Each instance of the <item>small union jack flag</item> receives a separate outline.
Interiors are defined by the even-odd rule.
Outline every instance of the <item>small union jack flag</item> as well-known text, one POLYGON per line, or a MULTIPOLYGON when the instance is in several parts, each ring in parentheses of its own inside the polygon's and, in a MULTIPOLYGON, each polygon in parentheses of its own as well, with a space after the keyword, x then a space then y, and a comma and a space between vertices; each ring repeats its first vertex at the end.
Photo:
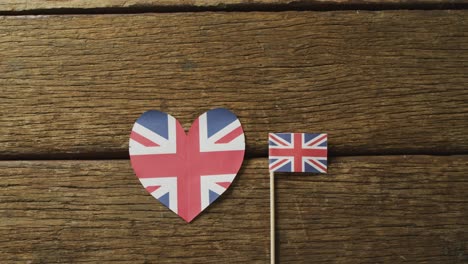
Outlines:
POLYGON ((272 172, 302 172, 325 173, 327 172, 327 134, 288 133, 269 133, 269 170, 272 172))

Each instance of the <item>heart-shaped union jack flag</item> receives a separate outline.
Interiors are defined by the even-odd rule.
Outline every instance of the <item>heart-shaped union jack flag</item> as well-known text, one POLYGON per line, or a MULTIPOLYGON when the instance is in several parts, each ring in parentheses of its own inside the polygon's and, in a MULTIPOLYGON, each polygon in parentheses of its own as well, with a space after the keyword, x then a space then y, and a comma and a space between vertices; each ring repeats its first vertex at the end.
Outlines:
POLYGON ((203 113, 192 125, 187 135, 178 121, 170 115, 159 111, 153 110, 143 113, 134 125, 130 136, 129 149, 132 167, 142 184, 151 195, 188 222, 192 221, 197 215, 212 203, 230 186, 242 164, 245 150, 245 142, 244 133, 240 122, 234 114, 227 109, 219 108, 203 113))

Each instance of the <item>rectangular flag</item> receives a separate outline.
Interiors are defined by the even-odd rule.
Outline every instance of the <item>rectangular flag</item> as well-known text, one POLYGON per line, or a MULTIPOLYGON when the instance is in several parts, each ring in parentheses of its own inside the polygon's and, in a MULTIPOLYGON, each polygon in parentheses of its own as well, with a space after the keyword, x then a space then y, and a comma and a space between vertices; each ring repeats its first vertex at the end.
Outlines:
POLYGON ((270 172, 302 172, 323 173, 327 173, 327 134, 290 133, 269 133, 269 168, 270 172))

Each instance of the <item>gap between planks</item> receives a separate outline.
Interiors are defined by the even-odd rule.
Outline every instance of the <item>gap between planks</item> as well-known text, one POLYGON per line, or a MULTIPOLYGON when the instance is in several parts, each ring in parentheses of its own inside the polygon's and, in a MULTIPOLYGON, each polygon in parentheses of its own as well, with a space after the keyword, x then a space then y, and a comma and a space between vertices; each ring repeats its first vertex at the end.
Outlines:
MULTIPOLYGON (((72 160, 93 161, 109 161, 130 160, 129 153, 120 153, 104 154, 100 153, 94 154, 83 153, 81 154, 55 154, 47 155, 41 154, 33 155, 35 154, 16 156, 0 156, 0 162, 3 161, 68 161, 72 160)), ((386 157, 409 156, 432 156, 436 157, 453 156, 468 155, 468 153, 461 152, 439 153, 390 153, 390 154, 382 152, 383 153, 372 153, 352 154, 328 155, 328 159, 362 157, 386 157)), ((261 158, 268 158, 268 155, 264 155, 250 154, 246 153, 244 159, 247 160, 261 158)))
POLYGON ((172 13, 195 12, 257 12, 310 11, 326 12, 331 11, 349 11, 353 10, 372 11, 397 10, 459 10, 468 9, 468 1, 461 0, 447 1, 440 0, 398 1, 389 0, 383 1, 333 1, 299 0, 301 1, 287 0, 282 1, 264 0, 257 0, 245 2, 233 0, 213 2, 196 1, 189 3, 185 2, 177 3, 177 1, 154 1, 138 3, 138 1, 132 4, 125 5, 113 4, 104 0, 100 3, 68 4, 62 1, 50 2, 43 4, 29 5, 24 7, 19 4, 0 4, 0 16, 44 15, 110 14, 131 14, 154 13, 172 13))

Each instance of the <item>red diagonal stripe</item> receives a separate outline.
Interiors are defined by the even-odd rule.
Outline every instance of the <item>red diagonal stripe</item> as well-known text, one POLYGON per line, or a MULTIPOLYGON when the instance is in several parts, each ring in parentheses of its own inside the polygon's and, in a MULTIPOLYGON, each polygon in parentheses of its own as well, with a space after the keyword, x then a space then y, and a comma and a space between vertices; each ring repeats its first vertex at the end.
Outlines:
POLYGON ((150 140, 134 131, 132 131, 130 137, 130 138, 147 147, 152 147, 159 146, 158 144, 150 140))
POLYGON ((230 142, 239 136, 243 133, 242 129, 239 125, 239 127, 235 129, 226 135, 215 142, 216 143, 228 143, 230 142))
POLYGON ((315 144, 323 139, 327 137, 326 133, 325 135, 324 135, 318 139, 309 144, 307 144, 307 146, 311 146, 315 144))
POLYGON ((327 168, 323 166, 324 165, 320 163, 315 161, 315 160, 308 159, 309 161, 315 165, 320 168, 324 171, 327 172, 327 168))
POLYGON ((216 184, 221 186, 222 187, 226 189, 230 186, 231 182, 216 182, 216 184))
POLYGON ((147 186, 146 189, 149 193, 151 193, 155 191, 161 187, 159 186, 147 186))
POLYGON ((280 166, 285 165, 283 164, 287 164, 285 163, 290 161, 288 159, 284 159, 284 160, 276 164, 272 167, 271 166, 270 170, 273 170, 280 166))
POLYGON ((271 136, 274 140, 276 144, 277 143, 283 146, 288 146, 288 145, 281 141, 284 139, 279 138, 281 139, 278 139, 279 137, 273 134, 270 134, 270 138, 271 136))

